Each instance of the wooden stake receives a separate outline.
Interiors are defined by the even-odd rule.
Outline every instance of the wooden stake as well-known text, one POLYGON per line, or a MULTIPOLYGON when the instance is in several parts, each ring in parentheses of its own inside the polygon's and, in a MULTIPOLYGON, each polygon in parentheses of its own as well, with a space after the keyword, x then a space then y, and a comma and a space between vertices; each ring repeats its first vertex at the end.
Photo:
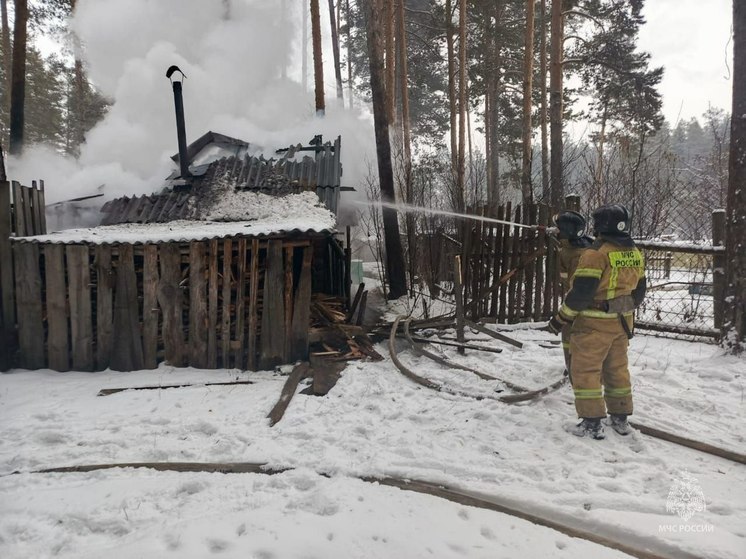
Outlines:
MULTIPOLYGON (((457 341, 463 345, 464 339, 464 327, 465 321, 463 300, 461 268, 461 259, 459 255, 454 256, 454 289, 456 304, 456 325, 457 341)), ((463 347, 459 347, 458 353, 465 354, 465 351, 463 347)))
POLYGON ((309 362, 304 362, 297 365, 287 379, 281 393, 279 400, 267 416, 270 421, 270 428, 281 420, 291 400, 294 395, 301 380, 308 374, 310 367, 309 362))

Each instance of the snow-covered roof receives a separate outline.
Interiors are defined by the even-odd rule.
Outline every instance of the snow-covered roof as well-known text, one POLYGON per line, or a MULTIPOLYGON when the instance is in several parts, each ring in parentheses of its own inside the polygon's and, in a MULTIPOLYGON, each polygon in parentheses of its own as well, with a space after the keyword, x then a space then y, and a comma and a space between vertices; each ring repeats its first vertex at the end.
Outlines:
POLYGON ((192 168, 193 177, 188 184, 170 182, 166 188, 157 194, 118 198, 107 202, 102 208, 104 215, 101 225, 111 225, 123 223, 163 223, 176 220, 205 220, 217 200, 235 191, 258 192, 275 196, 314 190, 324 205, 336 214, 338 206, 342 168, 340 160, 341 138, 337 137, 333 145, 328 142, 322 146, 304 148, 299 145, 288 149, 280 159, 266 159, 262 156, 249 155, 225 157, 192 168), (317 150, 313 157, 305 156, 296 161, 297 150, 317 150))
POLYGON ((335 227, 335 216, 323 206, 314 192, 304 192, 280 197, 251 192, 231 191, 218 198, 202 220, 179 220, 162 223, 127 223, 89 228, 64 230, 41 236, 15 238, 16 241, 71 244, 75 243, 98 244, 130 243, 135 244, 200 240, 238 236, 290 235, 332 232, 335 227))

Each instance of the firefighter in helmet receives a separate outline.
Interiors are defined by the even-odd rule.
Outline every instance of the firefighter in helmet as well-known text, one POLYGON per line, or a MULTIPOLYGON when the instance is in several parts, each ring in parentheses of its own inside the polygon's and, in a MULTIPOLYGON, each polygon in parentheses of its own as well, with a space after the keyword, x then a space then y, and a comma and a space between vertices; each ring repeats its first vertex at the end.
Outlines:
MULTIPOLYGON (((578 264, 581 254, 592 244, 593 239, 585 235, 586 219, 578 212, 567 210, 553 216, 553 222, 558 231, 557 235, 560 245, 558 261, 559 273, 563 296, 569 292, 573 276, 578 264)), ((564 325, 561 331, 562 345, 565 359, 566 375, 570 370, 570 335, 571 323, 564 325)))
POLYGON ((558 334, 566 324, 571 324, 570 349, 572 357, 570 374, 575 396, 575 405, 580 422, 573 431, 574 435, 603 439, 605 435, 602 420, 609 413, 608 425, 624 436, 631 431, 626 417, 633 412, 631 384, 628 367, 627 351, 633 328, 633 311, 642 303, 646 288, 643 259, 630 236, 630 220, 628 210, 623 205, 608 205, 598 208, 593 214, 595 241, 581 256, 572 279, 572 285, 558 314, 550 320, 549 329, 558 334))

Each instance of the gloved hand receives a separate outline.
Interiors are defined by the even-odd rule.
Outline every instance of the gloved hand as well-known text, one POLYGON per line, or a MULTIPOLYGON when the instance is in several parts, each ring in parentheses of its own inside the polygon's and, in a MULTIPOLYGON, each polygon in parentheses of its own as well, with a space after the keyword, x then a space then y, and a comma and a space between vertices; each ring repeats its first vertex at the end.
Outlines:
POLYGON ((560 334, 564 326, 573 322, 560 313, 559 313, 550 319, 547 327, 548 331, 556 335, 560 334))

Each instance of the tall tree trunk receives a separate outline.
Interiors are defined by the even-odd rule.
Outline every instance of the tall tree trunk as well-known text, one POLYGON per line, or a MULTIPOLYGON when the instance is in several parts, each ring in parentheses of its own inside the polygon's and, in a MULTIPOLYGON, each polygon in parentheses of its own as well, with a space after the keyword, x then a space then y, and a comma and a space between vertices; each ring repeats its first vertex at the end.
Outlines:
POLYGON ((9 153, 15 155, 20 154, 23 148, 24 136, 25 75, 26 71, 26 50, 28 9, 27 0, 15 0, 15 13, 11 93, 10 124, 9 153))
POLYGON ((492 34, 491 44, 492 50, 490 57, 492 66, 492 86, 490 92, 491 99, 490 114, 490 127, 487 133, 490 137, 492 178, 493 178, 493 208, 495 212, 501 201, 500 151, 500 140, 499 136, 500 126, 500 117, 501 75, 498 69, 502 67, 500 50, 497 33, 498 23, 503 19, 505 4, 500 2, 495 2, 494 9, 495 28, 492 34))
MULTIPOLYGON (((468 174, 469 178, 468 182, 470 188, 469 192, 473 197, 474 206, 476 211, 478 206, 483 201, 480 195, 481 193, 477 191, 476 175, 475 171, 473 155, 472 133, 471 126, 471 112, 467 110, 466 117, 466 131, 467 129, 466 139, 468 148, 469 160, 468 174)), ((469 89, 467 86, 467 98, 469 98, 469 89)))
POLYGON ((496 211, 499 204, 499 165, 498 160, 499 154, 497 136, 497 106, 498 100, 496 94, 498 77, 497 72, 499 56, 496 45, 496 27, 500 17, 500 7, 496 4, 492 6, 485 2, 483 19, 485 26, 484 32, 486 39, 485 43, 486 47, 485 64, 486 77, 485 90, 485 113, 484 117, 485 131, 485 153, 487 173, 487 203, 489 207, 490 215, 496 215, 496 211), (494 15, 495 27, 491 24, 494 15))
POLYGON ((301 50, 302 68, 301 70, 302 74, 302 85, 304 93, 308 91, 308 15, 307 4, 301 2, 302 18, 302 46, 301 50))
POLYGON ((7 181, 7 177, 5 165, 5 161, 4 152, 2 144, 2 140, 0 137, 0 182, 7 181))
POLYGON ((604 158, 606 134, 607 114, 608 103, 605 103, 602 115, 601 125, 597 145, 597 158, 596 169, 594 175, 594 187, 593 191, 594 199, 594 206, 599 207, 603 199, 604 173, 604 158))
POLYGON ((564 29, 563 12, 563 0, 552 0, 551 14, 550 75, 550 122, 551 160, 550 165, 551 169, 550 202, 555 209, 561 207, 564 194, 563 189, 563 74, 562 66, 564 29))
POLYGON ((642 196, 645 192, 638 192, 637 183, 637 176, 643 157, 646 138, 646 133, 643 129, 640 133, 638 139, 637 152, 637 156, 632 167, 630 186, 632 204, 630 209, 630 213, 633 218, 630 233, 634 235, 635 226, 637 229, 637 236, 647 236, 643 231, 643 223, 641 219, 633 220, 638 214, 637 208, 642 207, 642 196))
POLYGON ((488 76, 485 82, 484 109, 483 119, 484 123, 485 143, 485 160, 486 182, 486 202, 489 209, 488 215, 492 215, 493 203, 493 192, 492 194, 493 182, 492 169, 490 164, 491 160, 490 127, 490 101, 491 76, 488 76))
POLYGON ((384 28, 385 70, 386 105, 387 115, 389 123, 395 123, 396 88, 395 86, 396 68, 395 56, 394 33, 394 17, 393 0, 378 0, 383 2, 384 12, 384 28))
POLYGON ((540 117, 541 139, 542 182, 542 196, 546 199, 549 193, 549 156, 548 133, 547 94, 547 50, 546 39, 547 35, 546 6, 547 0, 541 0, 541 25, 540 48, 540 74, 541 78, 540 91, 541 98, 540 117))
POLYGON ((526 0, 526 23, 524 53, 523 103, 522 156, 522 173, 521 186, 523 203, 527 204, 533 202, 533 195, 531 181, 531 157, 532 111, 532 94, 534 27, 534 0, 526 0))
POLYGON ((723 340, 733 353, 742 353, 746 348, 746 154, 746 4, 740 0, 733 0, 733 32, 734 40, 733 55, 734 59, 733 72, 732 109, 729 163, 729 173, 726 218, 726 303, 723 333, 723 340))
POLYGON ((315 106, 317 116, 323 116, 325 112, 324 82, 323 77, 323 68, 320 19, 319 0, 310 0, 310 10, 312 29, 313 55, 314 67, 315 95, 315 106))
MULTIPOLYGON (((400 77, 400 89, 401 109, 400 113, 402 128, 402 139, 404 154, 404 174, 406 202, 414 205, 414 192, 412 176, 410 113, 408 89, 408 59, 405 12, 404 7, 404 0, 398 0, 397 5, 397 22, 396 45, 398 57, 397 61, 400 77)), ((410 286, 413 288, 415 284, 416 266, 417 258, 416 245, 415 216, 410 212, 406 218, 409 259, 410 286)))
POLYGON ((486 190, 486 201, 488 208, 488 215, 492 215, 493 208, 492 197, 493 180, 490 162, 491 162, 490 127, 490 110, 491 96, 490 94, 492 81, 494 77, 491 65, 491 58, 493 50, 492 45, 492 34, 490 13, 488 4, 484 3, 482 6, 483 11, 482 16, 484 43, 484 60, 485 84, 483 120, 484 124, 485 148, 486 190))
POLYGON ((329 5, 331 34, 334 65, 337 88, 337 98, 341 100, 343 99, 343 89, 341 69, 339 44, 337 22, 335 14, 334 0, 328 0, 329 5))
MULTIPOLYGON (((500 191, 501 185, 499 151, 500 144, 499 139, 499 107, 500 85, 500 77, 496 74, 492 82, 490 96, 491 101, 490 108, 490 115, 489 119, 490 123, 488 131, 490 147, 490 164, 493 184, 492 197, 492 207, 495 212, 501 201, 500 191)), ((496 58, 495 68, 499 67, 499 59, 496 58)))
POLYGON ((457 156, 458 152, 457 141, 457 112, 455 72, 455 55, 453 38, 452 9, 451 0, 445 0, 445 20, 448 69, 448 92, 450 124, 451 171, 454 175, 457 168, 457 156))
MULTIPOLYGON (((77 34, 73 34, 74 60, 73 95, 74 100, 73 111, 74 113, 72 122, 68 125, 72 127, 72 149, 75 154, 79 154, 80 147, 85 140, 84 136, 85 132, 84 128, 86 120, 84 113, 86 101, 87 85, 82 59, 82 46, 77 34)), ((71 9, 75 11, 77 0, 71 0, 71 9)))
POLYGON ((459 198, 459 211, 465 210, 465 143, 466 123, 467 97, 466 93, 467 83, 466 62, 467 58, 466 29, 466 0, 459 0, 459 119, 458 152, 457 190, 459 198))
POLYGON ((74 63, 74 96, 75 100, 74 107, 74 116, 71 124, 73 128, 72 135, 74 153, 79 153, 80 147, 84 142, 85 138, 85 130, 84 128, 86 120, 85 112, 86 96, 86 80, 82 61, 77 54, 74 63))
MULTIPOLYGON (((11 91, 12 61, 12 56, 9 25, 8 21, 7 0, 0 0, 1 29, 2 35, 2 42, 3 58, 5 77, 5 81, 4 85, 6 92, 11 91)), ((8 95, 6 98, 8 104, 6 108, 10 108, 10 99, 8 95)))
POLYGON ((346 25, 347 43, 347 76, 348 86, 349 106, 351 110, 353 107, 353 86, 352 63, 350 54, 351 36, 351 15, 349 1, 351 0, 345 0, 346 25))
MULTIPOLYGON (((389 132, 389 123, 387 119, 383 56, 381 49, 379 14, 374 2, 367 3, 367 41, 370 71, 370 76, 379 178, 382 202, 395 203, 395 194, 389 132)), ((386 252, 386 265, 389 281, 389 298, 396 299, 406 294, 406 280, 403 253, 396 210, 388 207, 382 207, 382 213, 386 252)))

